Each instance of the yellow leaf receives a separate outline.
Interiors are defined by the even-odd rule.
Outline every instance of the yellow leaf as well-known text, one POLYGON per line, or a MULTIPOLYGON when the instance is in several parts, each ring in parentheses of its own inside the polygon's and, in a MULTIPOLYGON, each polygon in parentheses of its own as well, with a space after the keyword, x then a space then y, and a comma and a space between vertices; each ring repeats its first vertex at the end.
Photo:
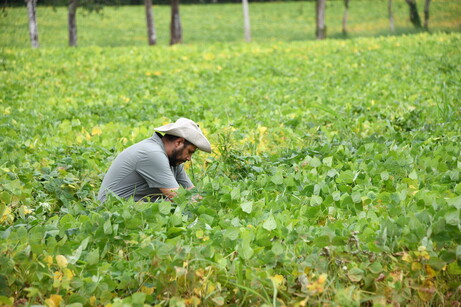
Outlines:
POLYGON ((203 278, 205 274, 205 272, 203 268, 200 268, 195 271, 196 276, 201 277, 199 278, 203 278))
POLYGON ((312 283, 307 284, 307 290, 313 295, 319 294, 324 292, 325 289, 324 286, 327 279, 327 275, 325 274, 321 274, 316 281, 310 282, 312 283))
POLYGON ((197 288, 199 287, 193 289, 193 291, 194 293, 200 296, 201 296, 201 288, 197 288))
POLYGON ((212 60, 216 57, 212 54, 208 54, 210 53, 206 54, 202 57, 206 60, 212 60))
POLYGON ((162 73, 159 71, 155 71, 157 72, 154 72, 155 77, 156 76, 160 76, 162 73))
POLYGON ((196 237, 200 239, 202 239, 204 237, 204 233, 203 230, 197 230, 196 233, 196 237))
POLYGON ((62 297, 59 295, 53 294, 55 295, 51 295, 50 298, 45 300, 47 306, 48 305, 50 307, 56 307, 60 306, 61 300, 62 302, 62 297))
POLYGON ((204 285, 206 290, 206 294, 209 295, 215 291, 216 287, 213 283, 210 282, 206 282, 204 285))
POLYGON ((391 276, 394 282, 400 281, 400 283, 403 279, 403 275, 402 271, 394 271, 390 273, 390 278, 391 276))
POLYGON ((49 265, 53 264, 53 258, 49 255, 47 255, 44 259, 45 263, 49 264, 48 265, 49 267, 49 265))
POLYGON ((267 130, 269 128, 262 126, 260 126, 257 128, 260 134, 264 134, 267 130))
POLYGON ((270 278, 275 286, 277 287, 281 286, 284 282, 284 277, 282 275, 276 274, 278 275, 272 276, 270 278))
POLYGON ((408 253, 404 253, 403 257, 402 255, 402 260, 406 262, 410 262, 412 261, 411 257, 408 253))
POLYGON ((153 294, 153 293, 155 289, 155 287, 150 287, 142 286, 141 288, 141 292, 145 293, 145 294, 149 295, 153 294))
POLYGON ((1 217, 0 218, 0 223, 10 224, 13 223, 14 219, 14 215, 10 212, 12 212, 10 207, 6 207, 1 217))
POLYGON ((189 298, 184 300, 184 302, 186 305, 199 306, 201 302, 201 301, 198 297, 194 296, 193 296, 189 298))
POLYGON ((67 268, 66 267, 63 271, 63 274, 64 278, 68 280, 69 281, 73 279, 74 275, 74 273, 70 270, 67 268))
POLYGON ((63 275, 63 273, 58 271, 55 271, 53 277, 54 280, 60 281, 62 279, 63 275))
POLYGON ((322 284, 323 284, 325 283, 327 278, 327 274, 324 273, 320 275, 318 279, 318 282, 322 284))
POLYGON ((22 206, 22 208, 24 215, 28 215, 28 214, 32 213, 32 210, 25 206, 22 206))
POLYGON ((96 298, 97 297, 93 296, 91 298, 90 296, 89 302, 91 306, 96 306, 96 298))
POLYGON ((62 269, 66 267, 67 267, 68 263, 68 262, 65 256, 61 255, 57 255, 56 257, 56 261, 59 267, 62 269))
POLYGON ((418 262, 412 262, 411 266, 411 270, 416 271, 422 269, 422 264, 418 262))
POLYGON ((92 128, 92 132, 91 135, 101 135, 102 133, 102 131, 100 127, 95 126, 95 127, 92 128))
POLYGON ((431 278, 435 277, 436 276, 436 272, 435 271, 431 266, 427 265, 426 266, 426 272, 428 277, 431 278))

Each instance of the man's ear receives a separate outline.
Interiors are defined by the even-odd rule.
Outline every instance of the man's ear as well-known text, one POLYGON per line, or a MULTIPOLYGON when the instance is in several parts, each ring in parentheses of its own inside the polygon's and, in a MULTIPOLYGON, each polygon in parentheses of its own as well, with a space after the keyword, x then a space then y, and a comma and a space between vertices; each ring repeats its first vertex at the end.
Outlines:
POLYGON ((179 146, 184 145, 185 141, 185 139, 183 138, 179 138, 177 139, 176 139, 174 143, 175 145, 175 147, 181 147, 179 146))

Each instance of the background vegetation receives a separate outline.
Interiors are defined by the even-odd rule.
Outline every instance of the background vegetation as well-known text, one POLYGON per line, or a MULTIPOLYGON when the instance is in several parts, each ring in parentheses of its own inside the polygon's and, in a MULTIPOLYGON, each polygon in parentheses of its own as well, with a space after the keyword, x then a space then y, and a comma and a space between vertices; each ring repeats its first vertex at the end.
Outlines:
MULTIPOLYGON (((144 6, 129 6, 127 7, 105 7, 101 15, 88 13, 79 8, 77 19, 79 46, 99 46, 103 47, 124 46, 147 46, 147 36, 144 6)), ((300 41, 315 39, 315 2, 272 2, 270 3, 250 3, 250 12, 252 28, 252 38, 254 42, 283 41, 300 41)), ((182 5, 180 10, 183 27, 183 39, 185 44, 203 44, 225 42, 243 42, 243 22, 241 4, 219 4, 217 5, 182 5)), ((417 32, 409 21, 408 5, 402 0, 393 0, 396 33, 390 33, 387 11, 387 1, 352 1, 350 5, 348 26, 350 38, 381 35, 393 35, 409 34, 417 32)), ((45 47, 67 47, 67 8, 59 7, 55 9, 39 6, 37 12, 40 46, 45 47)), ((6 16, 0 17, 0 46, 17 47, 30 47, 27 22, 27 12, 25 8, 8 8, 6 16)), ((444 1, 439 0, 431 2, 431 15, 429 24, 431 32, 461 32, 461 2, 448 0, 444 1)), ((342 1, 328 1, 326 12, 327 36, 331 38, 344 38, 342 31, 342 17, 344 6, 342 1)), ((169 41, 170 6, 156 5, 154 9, 155 24, 157 29, 158 44, 167 45, 169 41)), ((424 1, 418 1, 421 15, 424 1)))

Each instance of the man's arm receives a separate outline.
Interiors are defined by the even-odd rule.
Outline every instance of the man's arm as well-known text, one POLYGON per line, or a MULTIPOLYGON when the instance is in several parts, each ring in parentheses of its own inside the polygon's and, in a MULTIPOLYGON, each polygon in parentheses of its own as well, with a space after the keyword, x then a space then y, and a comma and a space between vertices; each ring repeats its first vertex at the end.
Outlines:
MULTIPOLYGON (((177 192, 178 188, 160 188, 160 190, 167 198, 171 200, 172 199, 176 196, 177 196, 177 192)), ((192 200, 195 202, 203 198, 201 195, 197 194, 192 197, 192 200)), ((188 188, 186 189, 189 190, 195 187, 196 186, 192 186, 188 188)))
POLYGON ((169 199, 173 199, 176 195, 177 197, 177 192, 178 188, 159 188, 162 193, 169 199))

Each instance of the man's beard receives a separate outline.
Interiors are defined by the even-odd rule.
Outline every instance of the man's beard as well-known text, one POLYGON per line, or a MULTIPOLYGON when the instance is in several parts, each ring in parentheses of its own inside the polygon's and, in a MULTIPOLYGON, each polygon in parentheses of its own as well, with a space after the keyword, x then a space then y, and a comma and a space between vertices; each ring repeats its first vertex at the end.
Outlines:
POLYGON ((186 161, 180 160, 178 158, 180 155, 182 151, 182 147, 181 149, 173 149, 173 151, 171 155, 171 157, 168 157, 170 166, 176 166, 186 161))

